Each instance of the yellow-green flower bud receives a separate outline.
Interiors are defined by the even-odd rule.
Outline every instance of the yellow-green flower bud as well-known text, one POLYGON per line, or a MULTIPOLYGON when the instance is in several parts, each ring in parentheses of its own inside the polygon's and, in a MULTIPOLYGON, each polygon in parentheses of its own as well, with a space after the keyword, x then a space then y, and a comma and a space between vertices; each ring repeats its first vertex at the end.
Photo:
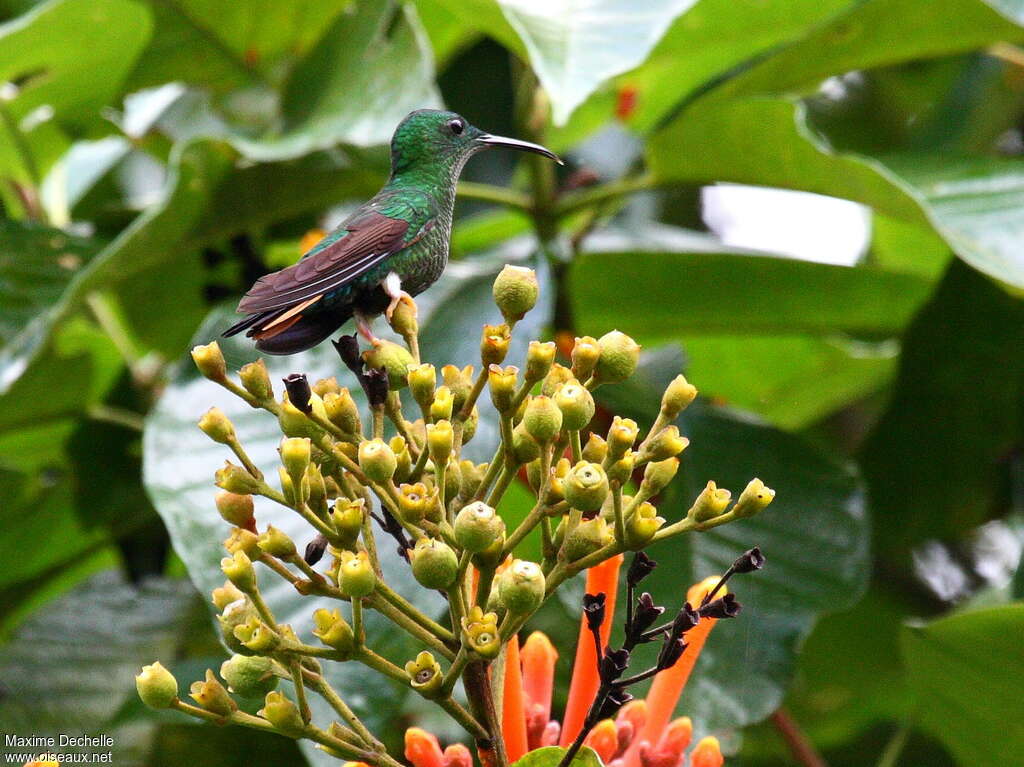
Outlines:
POLYGON ((407 444, 404 438, 396 435, 389 440, 389 446, 396 457, 396 469, 393 479, 396 483, 405 482, 411 474, 413 466, 412 458, 409 452, 407 444))
POLYGON ((466 616, 462 618, 463 637, 468 647, 479 656, 485 659, 495 659, 500 652, 501 644, 497 624, 497 615, 493 612, 484 612, 480 606, 474 605, 466 616))
POLYGON ((214 441, 221 444, 230 444, 236 441, 236 434, 232 423, 219 407, 211 407, 202 417, 198 423, 199 428, 214 441))
POLYGON ((254 362, 248 363, 239 370, 239 377, 244 388, 258 400, 274 399, 274 392, 264 360, 260 359, 254 362))
POLYGON ((354 648, 355 638, 353 629, 343 617, 338 609, 331 610, 320 608, 314 612, 313 617, 315 626, 312 633, 325 645, 345 653, 349 652, 354 648))
POLYGON ((513 430, 513 437, 512 452, 517 464, 521 465, 530 463, 537 460, 541 454, 541 447, 526 431, 524 426, 521 422, 513 430))
POLYGON ((420 538, 409 552, 412 573, 418 582, 426 588, 435 589, 446 589, 454 583, 458 569, 458 558, 454 551, 445 543, 441 540, 429 538, 420 538))
POLYGON ((279 452, 282 462, 294 485, 300 486, 310 464, 311 456, 311 444, 309 438, 300 438, 290 437, 282 440, 279 448, 279 452))
POLYGON ((487 469, 487 464, 483 463, 479 464, 475 464, 469 460, 462 460, 459 465, 460 475, 460 483, 459 494, 463 498, 472 498, 476 493, 487 469))
POLYGON ((732 512, 738 517, 751 517, 762 511, 771 503, 775 496, 775 491, 767 486, 759 479, 755 478, 750 481, 738 498, 732 512))
POLYGON ((201 374, 208 379, 219 383, 227 380, 226 369, 226 363, 218 343, 214 341, 208 344, 193 347, 191 354, 193 360, 201 374))
POLYGON ((225 645, 234 652, 245 654, 251 654, 251 650, 242 642, 236 633, 236 629, 248 626, 254 622, 258 627, 259 619, 255 608, 249 600, 241 599, 226 606, 221 614, 216 616, 225 645))
POLYGON ((505 523, 492 507, 480 501, 476 501, 467 505, 461 509, 455 519, 454 528, 455 538, 459 546, 472 553, 478 553, 484 551, 489 547, 505 533, 505 523))
POLYGON ((280 733, 293 738, 301 737, 305 732, 306 728, 298 708, 282 693, 275 690, 266 694, 263 708, 258 711, 258 715, 270 722, 280 733))
POLYGON ((413 398, 421 408, 429 408, 434 399, 434 395, 436 387, 436 373, 434 365, 426 363, 417 365, 413 364, 409 369, 407 375, 408 384, 413 398))
POLYGON ((493 284, 493 296, 496 304, 506 321, 511 324, 520 319, 535 306, 539 295, 539 284, 534 270, 519 266, 506 265, 497 276, 493 284))
POLYGON ((301 494, 303 487, 302 483, 299 486, 300 495, 296 494, 296 487, 286 470, 283 466, 278 468, 279 479, 282 492, 287 503, 294 506, 300 501, 304 499, 301 494))
POLYGON ((488 383, 492 402, 499 413, 506 413, 512 408, 516 390, 518 369, 514 366, 509 366, 504 369, 495 364, 488 367, 488 383))
POLYGON ((409 677, 412 688, 429 700, 442 692, 443 676, 440 665, 429 651, 421 651, 414 660, 405 663, 405 670, 409 677))
POLYGON ((328 393, 323 399, 324 408, 327 418, 343 433, 347 435, 356 435, 360 433, 362 427, 357 405, 347 388, 343 388, 337 393, 328 393))
POLYGON ((668 420, 675 420, 681 411, 690 405, 696 398, 698 391, 693 385, 689 383, 683 375, 678 375, 668 385, 663 395, 661 405, 661 411, 668 420))
POLYGON ((206 670, 205 681, 195 681, 190 688, 190 696, 201 708, 223 717, 228 716, 239 708, 232 698, 210 669, 206 670))
POLYGON ((453 406, 453 412, 457 413, 461 410, 472 390, 474 383, 474 373, 472 365, 461 369, 453 365, 445 365, 442 369, 442 376, 452 396, 453 406))
POLYGON ((526 359, 525 379, 532 383, 542 380, 549 373, 556 354, 556 345, 552 342, 542 342, 534 340, 529 343, 526 359))
POLYGON ((303 486, 307 488, 308 492, 307 502, 312 509, 319 513, 326 512, 327 508, 328 493, 326 483, 319 466, 315 463, 310 463, 303 478, 303 486))
POLYGON ((605 471, 599 464, 581 461, 574 466, 566 477, 562 486, 564 497, 571 507, 586 512, 590 512, 599 510, 608 494, 609 484, 605 471))
POLYGON ((410 524, 419 525, 430 513, 435 503, 435 493, 430 492, 423 482, 412 484, 404 484, 399 487, 399 495, 398 504, 403 520, 410 524))
POLYGON ((237 466, 226 460, 223 468, 218 470, 214 477, 215 484, 229 493, 236 493, 241 496, 250 496, 259 491, 260 481, 241 466, 237 466))
POLYGON ((648 460, 659 461, 679 455, 689 444, 688 438, 680 436, 678 428, 673 424, 663 429, 648 442, 643 452, 648 460))
POLYGON ((552 399, 542 395, 530 397, 522 422, 527 433, 543 446, 550 443, 558 434, 562 427, 562 415, 561 411, 552 399))
POLYGON ((447 420, 441 420, 431 424, 426 425, 427 444, 430 457, 436 467, 446 465, 453 449, 454 433, 451 423, 447 420))
POLYGON ((233 556, 236 552, 242 552, 251 559, 259 558, 260 552, 258 545, 258 535, 250 530, 242 528, 232 528, 230 535, 222 544, 228 553, 233 556))
POLYGON ((360 467, 370 480, 377 483, 384 483, 390 481, 397 468, 397 458, 387 443, 380 439, 364 441, 359 447, 358 460, 360 467))
POLYGON ((564 429, 572 431, 579 431, 589 424, 595 412, 595 404, 591 393, 577 382, 570 382, 564 383, 555 396, 555 401, 562 413, 562 425, 564 429))
POLYGON ((336 376, 332 376, 319 379, 311 386, 311 391, 322 398, 330 393, 336 394, 340 392, 340 387, 338 382, 336 376))
POLYGON ((410 352, 403 346, 387 340, 379 340, 368 350, 363 352, 362 357, 368 367, 376 369, 384 369, 388 376, 390 390, 395 391, 404 388, 407 384, 408 366, 416 364, 410 352))
POLYGON ((270 658, 259 656, 248 656, 235 654, 221 665, 220 672, 221 677, 227 682, 230 691, 243 697, 251 698, 264 696, 277 687, 278 678, 273 671, 273 663, 270 658))
POLYGON ((244 551, 238 550, 230 557, 226 557, 221 560, 221 568, 227 578, 240 590, 245 593, 250 593, 256 589, 256 579, 255 572, 250 559, 244 551))
POLYGON ((592 519, 581 522, 564 540, 563 549, 566 559, 570 562, 574 562, 604 547, 614 540, 614 535, 606 520, 602 516, 597 516, 592 519))
POLYGON ((665 519, 657 515, 655 507, 648 502, 642 502, 630 517, 625 524, 625 544, 628 549, 638 551, 651 541, 656 532, 664 525, 665 519))
POLYGON ((330 519, 336 532, 343 542, 349 545, 353 544, 361 532, 364 519, 364 500, 360 498, 354 501, 340 500, 336 502, 330 515, 330 519))
POLYGON ((450 420, 454 411, 454 399, 451 391, 447 386, 443 385, 436 389, 433 401, 430 406, 430 416, 432 421, 445 420, 450 420))
POLYGON ((462 444, 465 445, 471 441, 477 430, 479 422, 479 411, 478 407, 474 405, 473 409, 464 422, 463 431, 462 444))
POLYGON ((244 599, 245 595, 236 587, 230 581, 226 581, 224 585, 213 589, 211 593, 211 600, 213 605, 221 612, 229 605, 240 600, 244 599))
POLYGON ((135 679, 138 695, 145 705, 154 709, 167 709, 177 700, 178 692, 178 685, 174 676, 164 667, 158 661, 150 665, 144 665, 135 679))
POLYGON ((558 363, 552 363, 542 385, 541 393, 546 396, 553 397, 565 383, 576 380, 576 378, 570 369, 558 363))
POLYGON ((631 479, 634 469, 636 453, 631 450, 627 450, 623 456, 608 466, 606 471, 610 481, 615 481, 624 486, 631 479))
POLYGON ((638 426, 634 420, 615 416, 607 434, 608 453, 611 460, 617 460, 623 456, 627 450, 633 446, 638 434, 638 426))
POLYGON ((532 614, 542 603, 545 592, 545 578, 540 566, 532 562, 517 559, 497 576, 498 597, 502 606, 512 614, 521 617, 532 614))
POLYGON ((239 494, 226 491, 216 493, 215 500, 216 507, 220 515, 225 521, 234 526, 248 528, 254 523, 254 504, 252 495, 246 494, 239 494))
POLYGON ((261 550, 269 555, 283 559, 286 559, 296 554, 296 548, 294 543, 289 536, 279 529, 269 524, 266 531, 259 536, 258 541, 258 545, 261 550))
POLYGON ((390 326, 395 332, 404 337, 417 334, 419 330, 417 318, 417 308, 413 302, 403 300, 398 303, 392 313, 389 322, 390 326))
POLYGON ((669 484, 679 469, 679 459, 674 457, 659 461, 648 463, 645 469, 641 489, 647 497, 657 494, 669 484))
POLYGON ((376 587, 376 577, 366 551, 360 551, 356 553, 344 551, 340 555, 340 560, 338 568, 338 585, 343 594, 351 598, 361 598, 370 595, 376 587))
POLYGON ((597 463, 603 463, 607 455, 608 449, 607 443, 604 438, 597 434, 592 432, 582 449, 582 458, 587 461, 597 463))
POLYGON ((548 495, 544 500, 545 504, 550 506, 558 503, 564 499, 564 488, 565 480, 571 470, 572 465, 567 458, 561 458, 555 465, 549 487, 548 495))
POLYGON ((596 379, 602 383, 616 383, 624 381, 634 374, 639 361, 640 347, 629 335, 614 330, 601 337, 598 341, 600 353, 595 372, 596 379))
MULTIPOLYGON (((305 437, 318 442, 324 434, 324 430, 314 422, 286 398, 280 404, 278 415, 279 426, 282 432, 286 437, 299 438, 305 437)), ((326 412, 321 398, 311 393, 310 402, 315 412, 321 412, 326 417, 326 412), (314 402, 319 405, 319 410, 315 407, 314 402)))
POLYGON ((510 342, 510 330, 507 324, 497 325, 498 326, 485 325, 482 332, 480 351, 482 364, 485 368, 492 364, 501 364, 507 354, 510 342))
POLYGON ((590 336, 576 337, 571 354, 572 372, 579 381, 586 381, 593 373, 598 363, 601 353, 597 340, 590 336))
POLYGON ((731 499, 731 492, 724 488, 718 488, 714 482, 710 480, 698 496, 691 509, 689 514, 696 522, 705 522, 718 516, 725 511, 731 499))

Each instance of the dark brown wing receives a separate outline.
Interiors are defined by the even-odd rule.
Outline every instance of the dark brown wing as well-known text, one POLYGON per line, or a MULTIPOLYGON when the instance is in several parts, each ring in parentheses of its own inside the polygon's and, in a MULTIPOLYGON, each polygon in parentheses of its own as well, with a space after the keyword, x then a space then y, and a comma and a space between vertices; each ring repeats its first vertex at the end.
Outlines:
POLYGON ((385 258, 403 247, 409 222, 372 211, 365 211, 358 214, 326 237, 297 264, 260 278, 240 301, 237 311, 241 313, 258 313, 290 306, 341 287, 377 265, 385 258))

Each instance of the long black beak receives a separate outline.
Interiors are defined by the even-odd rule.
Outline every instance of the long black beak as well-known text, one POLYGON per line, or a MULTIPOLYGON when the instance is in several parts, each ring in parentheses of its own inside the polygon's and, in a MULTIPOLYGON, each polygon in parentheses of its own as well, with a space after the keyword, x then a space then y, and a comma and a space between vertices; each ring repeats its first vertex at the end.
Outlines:
POLYGON ((541 145, 512 138, 487 134, 483 134, 476 139, 480 142, 489 146, 497 146, 535 153, 545 156, 555 161, 562 166, 565 163, 554 153, 541 145))

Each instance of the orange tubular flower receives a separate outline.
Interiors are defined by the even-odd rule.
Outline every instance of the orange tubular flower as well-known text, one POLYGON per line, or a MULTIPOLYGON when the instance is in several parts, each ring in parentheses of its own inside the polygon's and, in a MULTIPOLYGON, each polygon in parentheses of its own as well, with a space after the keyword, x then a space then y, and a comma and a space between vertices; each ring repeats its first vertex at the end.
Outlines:
POLYGON ((541 747, 545 733, 551 719, 551 706, 553 691, 555 664, 559 654, 545 634, 535 631, 528 638, 521 649, 520 656, 522 667, 523 690, 526 706, 526 721, 528 745, 531 750, 541 747))
POLYGON ((445 767, 444 756, 436 736, 420 728, 413 727, 406 730, 405 737, 405 757, 413 767, 445 767))
POLYGON ((515 762, 528 752, 527 733, 522 670, 520 663, 518 638, 514 636, 506 645, 505 672, 503 694, 502 721, 502 731, 507 755, 510 762, 515 762))
MULTIPOLYGON (((685 634, 688 646, 675 665, 656 676, 647 697, 648 717, 644 727, 625 756, 625 767, 641 767, 640 743, 657 744, 671 717, 681 694, 708 637, 718 619, 712 618, 702 618, 699 624, 685 634)), ((687 591, 687 601, 693 606, 699 605, 704 596, 717 585, 719 578, 714 575, 694 585, 687 591)), ((723 588, 719 593, 724 595, 727 590, 723 588)))
POLYGON ((722 767, 724 763, 724 759, 721 753, 717 738, 708 736, 702 739, 695 747, 691 755, 691 767, 722 767))
MULTIPOLYGON (((600 685, 597 670, 597 660, 595 647, 584 616, 581 623, 569 695, 559 745, 566 747, 574 741, 581 729, 589 707, 600 685)), ((600 629, 602 647, 608 643, 614 613, 619 573, 624 558, 619 555, 587 570, 586 592, 590 594, 606 593, 605 619, 600 629)))
POLYGON ((444 767, 473 767, 473 760, 470 750, 464 744, 458 743, 450 745, 444 749, 443 756, 443 763, 444 767))
POLYGON ((603 764, 609 764, 618 752, 618 737, 616 724, 613 720, 607 719, 598 723, 586 737, 584 744, 594 750, 601 759, 603 764))

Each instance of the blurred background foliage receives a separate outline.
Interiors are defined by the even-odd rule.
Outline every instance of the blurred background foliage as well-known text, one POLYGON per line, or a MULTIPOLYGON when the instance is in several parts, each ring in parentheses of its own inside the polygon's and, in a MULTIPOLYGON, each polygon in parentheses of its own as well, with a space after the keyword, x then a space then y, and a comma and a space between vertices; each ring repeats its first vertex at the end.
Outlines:
MULTIPOLYGON (((664 551, 655 587, 668 598, 756 542, 767 552, 770 567, 743 585, 744 616, 715 634, 680 710, 725 739, 734 765, 1004 765, 1024 763, 1020 693, 1024 680, 1024 572, 1019 566, 1024 530, 1024 135, 1024 3, 1012 0, 595 0, 582 9, 570 0, 277 0, 0 0, 0 721, 0 731, 111 732, 117 764, 301 764, 304 756, 290 742, 152 715, 132 695, 131 674, 145 660, 174 657, 179 680, 194 679, 223 656, 195 585, 209 589, 224 528, 212 507, 212 471, 223 457, 192 425, 206 406, 223 403, 260 460, 273 456, 272 433, 180 363, 191 339, 210 340, 226 325, 234 301, 257 276, 297 260, 305 232, 330 226, 385 179, 390 131, 410 109, 444 104, 489 131, 542 141, 569 159, 564 171, 496 152, 475 159, 465 172, 448 274, 422 299, 426 359, 472 363, 479 324, 495 320, 488 280, 506 260, 538 267, 546 301, 531 317, 537 334, 633 332, 647 349, 639 382, 605 392, 605 404, 649 423, 658 384, 682 368, 705 395, 680 424, 694 441, 666 508, 680 513, 708 477, 735 489, 755 473, 779 491, 771 512, 664 551)), ((430 716, 396 690, 367 688, 362 708, 395 739, 401 725, 430 716)), ((578 592, 535 619, 571 658, 578 592)), ((323 350, 272 363, 272 373, 338 374, 338 360, 323 350)), ((229 343, 225 352, 238 364, 256 357, 246 343, 229 343)), ((483 454, 492 435, 484 425, 473 446, 483 454)))

